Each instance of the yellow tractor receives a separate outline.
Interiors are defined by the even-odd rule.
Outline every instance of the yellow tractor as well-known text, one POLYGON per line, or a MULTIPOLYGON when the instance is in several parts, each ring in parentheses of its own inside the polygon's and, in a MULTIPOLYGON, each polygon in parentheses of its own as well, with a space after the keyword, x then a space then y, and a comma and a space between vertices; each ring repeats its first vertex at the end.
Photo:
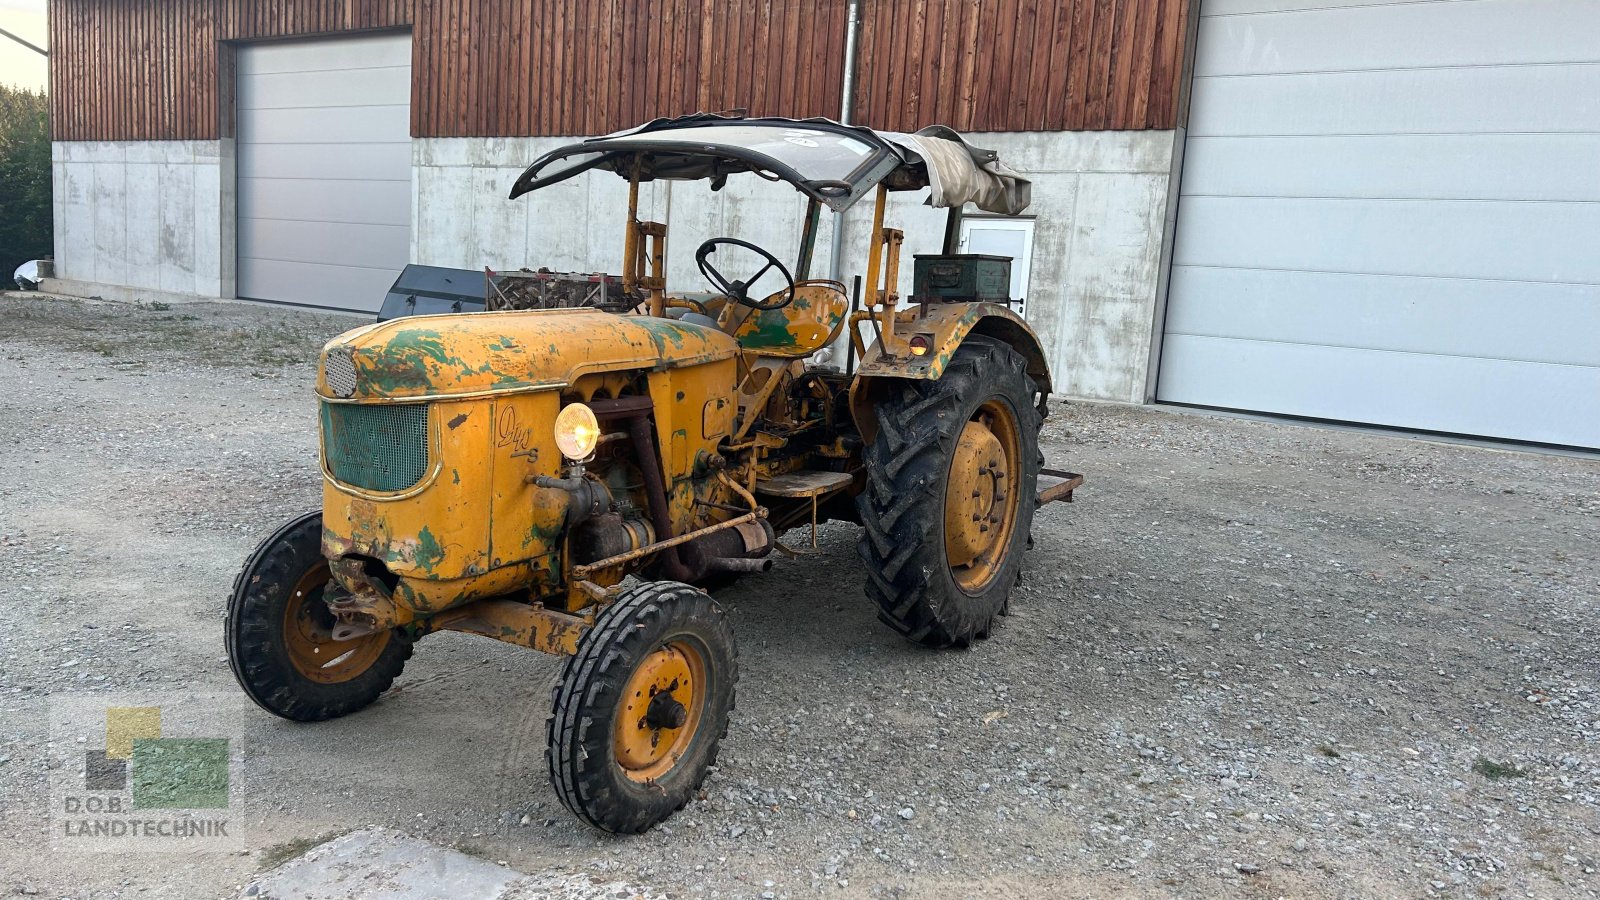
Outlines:
POLYGON ((722 608, 701 588, 767 567, 783 533, 829 519, 859 523, 867 592, 885 623, 916 643, 957 648, 988 635, 1018 578, 1037 505, 1070 496, 1080 477, 1042 471, 1037 438, 1051 382, 1044 356, 1029 325, 1009 308, 1007 260, 951 253, 964 205, 1013 216, 1028 205, 1028 181, 946 128, 901 135, 819 121, 701 115, 663 120, 560 148, 537 159, 515 183, 512 198, 590 171, 612 172, 628 181, 622 276, 522 272, 521 289, 494 294, 537 298, 531 308, 407 317, 351 330, 325 345, 318 378, 324 506, 284 525, 257 547, 236 580, 224 630, 232 669, 247 695, 271 713, 298 721, 326 720, 365 708, 393 683, 420 638, 444 630, 476 634, 566 657, 547 730, 549 772, 558 797, 582 820, 608 832, 641 833, 691 800, 716 757, 734 702, 737 654, 722 608), (702 180, 718 191, 732 175, 788 183, 807 200, 795 268, 764 249, 733 237, 705 240, 694 256, 713 293, 668 295, 664 224, 639 220, 639 185, 657 179, 702 180), (875 194, 863 296, 809 274, 822 209, 842 210, 875 194), (902 232, 883 226, 890 191, 923 189, 950 214, 944 253, 915 259, 916 293, 903 301, 897 287, 902 232), (740 279, 718 267, 718 251, 755 259, 740 279), (847 366, 819 364, 838 335, 848 334, 847 366), (777 290, 752 293, 759 279, 777 290))

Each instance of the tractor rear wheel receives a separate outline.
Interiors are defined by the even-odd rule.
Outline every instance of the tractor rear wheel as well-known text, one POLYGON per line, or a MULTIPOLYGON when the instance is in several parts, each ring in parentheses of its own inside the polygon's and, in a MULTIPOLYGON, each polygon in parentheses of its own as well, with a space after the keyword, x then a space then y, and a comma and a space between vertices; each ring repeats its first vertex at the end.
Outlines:
POLYGON ((938 381, 903 380, 878 408, 878 433, 864 455, 868 486, 856 499, 865 531, 858 548, 868 570, 867 593, 878 604, 880 618, 910 640, 932 647, 963 647, 988 636, 994 616, 1003 613, 1020 570, 1035 508, 1040 457, 1036 441, 1042 420, 1036 406, 1037 389, 1020 354, 999 341, 973 335, 957 349, 938 381))
POLYGON ((321 597, 330 579, 328 564, 321 552, 322 515, 315 511, 292 520, 259 545, 236 578, 224 625, 226 648, 232 671, 248 696, 266 711, 296 721, 319 721, 346 715, 369 705, 391 685, 412 653, 412 640, 400 630, 383 631, 346 641, 332 640, 334 618, 321 597))
POLYGON ((601 613, 573 656, 568 658, 557 686, 547 733, 547 759, 552 783, 564 806, 592 826, 613 833, 642 833, 683 807, 694 796, 715 759, 734 703, 737 657, 731 631, 720 606, 705 592, 677 582, 649 582, 629 590, 601 613))

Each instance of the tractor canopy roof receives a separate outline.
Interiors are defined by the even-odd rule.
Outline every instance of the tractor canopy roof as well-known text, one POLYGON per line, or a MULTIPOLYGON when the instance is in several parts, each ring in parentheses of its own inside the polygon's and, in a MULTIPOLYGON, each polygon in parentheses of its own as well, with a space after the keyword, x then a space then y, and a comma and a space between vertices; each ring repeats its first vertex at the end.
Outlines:
POLYGON ((930 126, 913 134, 879 131, 822 119, 752 118, 698 114, 657 120, 626 130, 560 147, 536 159, 517 180, 510 195, 514 198, 593 169, 609 170, 625 178, 691 180, 709 179, 713 190, 721 189, 730 173, 753 172, 764 178, 788 182, 799 192, 838 211, 844 211, 880 183, 892 190, 930 189, 929 205, 946 208, 971 203, 988 212, 1015 216, 1029 206, 1031 185, 1027 179, 999 161, 997 152, 973 146, 947 126, 930 126))

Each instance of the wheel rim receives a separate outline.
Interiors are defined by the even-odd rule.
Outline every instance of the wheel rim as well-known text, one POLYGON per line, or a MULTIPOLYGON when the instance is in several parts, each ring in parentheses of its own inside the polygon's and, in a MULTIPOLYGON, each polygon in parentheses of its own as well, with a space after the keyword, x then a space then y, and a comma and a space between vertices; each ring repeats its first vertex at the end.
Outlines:
POLYGON ((1008 405, 995 397, 980 405, 963 427, 951 463, 945 500, 945 554, 953 577, 959 588, 970 594, 980 593, 992 583, 1004 566, 1012 541, 1020 502, 1020 434, 1016 416, 1008 405))
POLYGON ((657 779, 669 772, 687 751, 698 729, 702 715, 707 687, 705 658, 697 647, 683 640, 665 644, 645 657, 630 678, 619 709, 614 731, 614 749, 618 765, 631 781, 646 782, 657 779))
POLYGON ((285 606, 283 634, 290 662, 300 676, 318 683, 335 684, 352 680, 368 670, 383 652, 390 638, 390 632, 385 630, 347 641, 333 641, 331 633, 336 620, 323 601, 323 591, 330 578, 328 564, 324 560, 311 568, 297 581, 285 606))

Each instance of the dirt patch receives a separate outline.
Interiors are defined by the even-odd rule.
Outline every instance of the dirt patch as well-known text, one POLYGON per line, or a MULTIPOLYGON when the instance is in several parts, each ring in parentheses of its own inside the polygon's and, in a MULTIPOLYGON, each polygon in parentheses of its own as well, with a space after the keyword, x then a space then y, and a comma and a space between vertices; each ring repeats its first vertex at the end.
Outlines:
POLYGON ((263 376, 276 376, 286 366, 313 364, 325 340, 361 323, 357 317, 235 303, 185 303, 141 302, 132 304, 15 293, 5 295, 0 323, 0 344, 8 346, 18 341, 99 355, 117 368, 155 372, 173 364, 244 369, 263 376))

